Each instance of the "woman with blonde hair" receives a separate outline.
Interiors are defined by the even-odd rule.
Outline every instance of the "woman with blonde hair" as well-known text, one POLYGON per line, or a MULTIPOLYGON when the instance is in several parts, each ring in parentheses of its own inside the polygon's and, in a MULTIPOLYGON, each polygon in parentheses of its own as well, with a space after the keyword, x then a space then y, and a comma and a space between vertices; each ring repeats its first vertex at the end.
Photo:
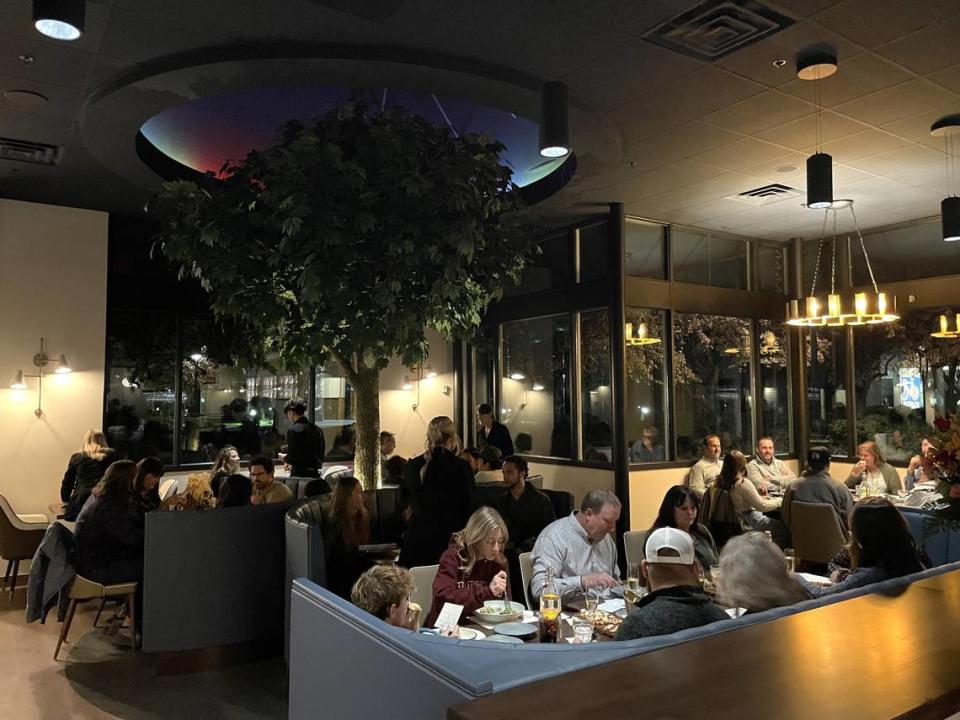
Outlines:
POLYGON ((211 468, 209 478, 211 489, 216 497, 220 497, 220 489, 225 477, 240 473, 240 457, 237 448, 232 445, 225 445, 219 451, 213 467, 211 468))
POLYGON ((474 477, 469 464, 458 456, 459 442, 453 421, 448 416, 437 416, 431 420, 427 430, 426 453, 408 462, 404 469, 402 499, 407 507, 408 526, 404 536, 400 564, 409 567, 436 564, 450 541, 450 536, 464 526, 471 513, 474 477))
POLYGON ((63 519, 74 521, 94 488, 104 475, 113 458, 114 451, 108 446, 106 437, 102 431, 90 428, 83 436, 80 451, 71 456, 61 484, 60 496, 62 501, 67 504, 63 519))
POLYGON ((432 607, 425 623, 425 627, 432 627, 444 604, 448 602, 463 606, 463 613, 470 615, 483 606, 485 601, 499 598, 510 600, 510 592, 506 558, 503 552, 508 540, 508 533, 506 525, 500 514, 490 507, 482 507, 470 516, 462 531, 455 533, 446 551, 441 555, 437 574, 434 581, 432 607))
POLYGON ((847 487, 853 488, 862 483, 866 484, 871 494, 878 494, 885 493, 894 494, 903 489, 903 485, 896 469, 885 461, 876 442, 872 441, 865 441, 857 447, 859 460, 853 467, 849 476, 845 482, 847 487))
POLYGON ((204 510, 214 508, 217 503, 212 491, 207 473, 196 473, 188 476, 186 487, 183 493, 176 493, 162 502, 163 509, 172 511, 195 510, 204 510))
POLYGON ((716 583, 718 599, 727 606, 744 608, 749 612, 760 612, 771 608, 792 604, 809 599, 810 595, 794 574, 788 571, 783 553, 765 534, 758 532, 749 532, 730 539, 721 552, 719 561, 720 573, 716 583))

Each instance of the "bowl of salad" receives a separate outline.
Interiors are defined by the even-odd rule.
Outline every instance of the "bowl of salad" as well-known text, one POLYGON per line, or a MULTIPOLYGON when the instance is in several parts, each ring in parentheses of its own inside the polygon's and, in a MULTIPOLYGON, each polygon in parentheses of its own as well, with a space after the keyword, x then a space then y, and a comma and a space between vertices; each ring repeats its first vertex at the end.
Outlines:
POLYGON ((513 622, 522 618, 525 607, 522 603, 514 601, 493 600, 489 600, 484 602, 484 606, 477 609, 474 614, 474 618, 482 623, 491 624, 496 624, 504 622, 513 622))

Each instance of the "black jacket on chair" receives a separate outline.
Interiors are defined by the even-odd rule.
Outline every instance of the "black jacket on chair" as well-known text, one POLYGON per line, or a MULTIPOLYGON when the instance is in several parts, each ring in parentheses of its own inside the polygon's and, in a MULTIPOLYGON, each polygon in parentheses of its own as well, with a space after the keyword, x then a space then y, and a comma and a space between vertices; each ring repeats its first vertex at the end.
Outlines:
POLYGON ((64 525, 55 521, 49 526, 33 558, 28 581, 26 619, 28 623, 38 620, 43 624, 47 614, 59 595, 58 620, 64 621, 67 607, 66 593, 62 592, 75 576, 73 561, 74 540, 71 531, 64 525))

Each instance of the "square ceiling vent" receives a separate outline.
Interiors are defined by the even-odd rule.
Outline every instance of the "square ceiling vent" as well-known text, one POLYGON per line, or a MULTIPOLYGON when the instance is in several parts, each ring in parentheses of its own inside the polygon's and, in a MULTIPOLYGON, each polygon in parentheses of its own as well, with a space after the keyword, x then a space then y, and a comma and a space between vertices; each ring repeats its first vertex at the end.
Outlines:
POLYGON ((754 0, 706 0, 693 8, 661 24, 647 32, 642 38, 648 41, 683 54, 707 61, 715 61, 737 50, 778 32, 793 24, 794 20, 754 0))
POLYGON ((749 190, 744 192, 726 197, 726 199, 748 204, 755 207, 759 207, 790 198, 802 197, 801 191, 791 187, 777 183, 772 183, 767 185, 749 190))
POLYGON ((0 160, 4 160, 53 166, 59 164, 63 148, 47 144, 0 137, 0 160))

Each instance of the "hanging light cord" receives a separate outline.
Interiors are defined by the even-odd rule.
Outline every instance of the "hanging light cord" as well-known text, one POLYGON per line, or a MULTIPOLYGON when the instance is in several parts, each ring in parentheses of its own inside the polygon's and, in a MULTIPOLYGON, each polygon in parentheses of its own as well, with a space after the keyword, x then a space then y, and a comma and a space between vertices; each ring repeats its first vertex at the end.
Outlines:
POLYGON ((816 141, 817 153, 822 153, 822 147, 821 114, 822 110, 820 80, 820 72, 818 67, 815 71, 815 78, 814 82, 815 94, 816 118, 816 141))
POLYGON ((831 245, 831 294, 835 294, 835 282, 836 248, 836 228, 837 224, 836 213, 834 210, 833 221, 833 225, 831 245))
POLYGON ((810 298, 815 295, 817 281, 820 265, 823 245, 825 241, 823 239, 825 235, 825 231, 827 220, 828 212, 825 211, 823 224, 820 236, 821 240, 818 244, 818 252, 814 271, 812 284, 810 294, 810 298))
POLYGON ((875 293, 879 294, 879 290, 872 268, 867 250, 865 246, 865 242, 854 210, 852 205, 850 205, 850 209, 855 225, 856 230, 864 257, 866 266, 868 271, 873 289, 875 293))

